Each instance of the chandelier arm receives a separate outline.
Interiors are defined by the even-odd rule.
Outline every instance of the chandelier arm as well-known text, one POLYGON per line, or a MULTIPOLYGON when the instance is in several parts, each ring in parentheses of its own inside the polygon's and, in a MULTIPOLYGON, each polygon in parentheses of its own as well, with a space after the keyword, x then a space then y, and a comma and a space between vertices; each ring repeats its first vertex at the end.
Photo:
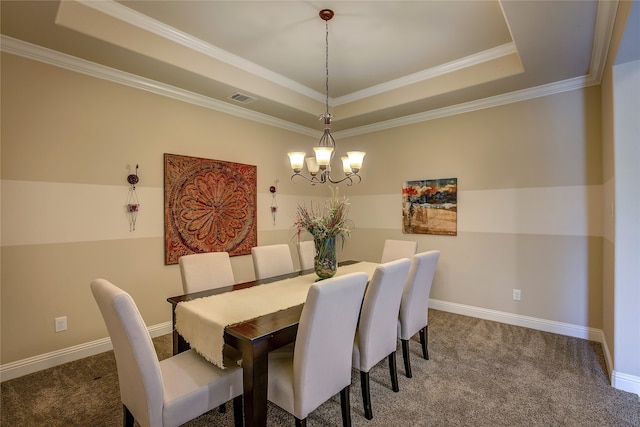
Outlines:
POLYGON ((338 180, 336 180, 332 179, 328 174, 327 179, 330 183, 337 184, 342 182, 348 180, 347 184, 345 185, 350 186, 354 183, 352 177, 356 175, 359 179, 358 183, 359 181, 360 183, 361 179, 358 175, 354 174, 350 174, 350 175, 345 176, 345 178, 338 180))
POLYGON ((306 176, 299 173, 294 173, 291 177, 291 181, 294 182, 294 178, 296 177, 300 177, 306 180, 312 184, 310 185, 315 185, 316 183, 320 183, 324 182, 320 180, 315 177, 312 177, 310 178, 306 176))

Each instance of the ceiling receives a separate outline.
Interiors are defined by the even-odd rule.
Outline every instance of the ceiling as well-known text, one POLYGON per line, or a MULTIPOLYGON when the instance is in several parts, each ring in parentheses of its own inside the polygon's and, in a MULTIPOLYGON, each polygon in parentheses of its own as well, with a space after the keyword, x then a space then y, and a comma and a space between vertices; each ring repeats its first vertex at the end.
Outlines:
POLYGON ((138 87, 310 135, 320 134, 318 116, 326 110, 325 23, 317 14, 322 8, 334 9, 335 17, 329 21, 329 102, 334 135, 351 135, 461 111, 599 84, 618 1, 539 1, 515 0, 491 1, 168 1, 0 1, 2 50, 138 87), (245 104, 229 98, 237 92, 256 99, 245 104))

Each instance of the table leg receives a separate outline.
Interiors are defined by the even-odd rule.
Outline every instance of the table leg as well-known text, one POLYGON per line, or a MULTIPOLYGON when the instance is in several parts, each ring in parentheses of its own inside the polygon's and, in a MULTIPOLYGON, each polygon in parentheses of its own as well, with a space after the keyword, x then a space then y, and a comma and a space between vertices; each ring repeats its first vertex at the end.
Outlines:
POLYGON ((267 423, 267 398, 268 376, 268 353, 267 340, 245 344, 241 349, 243 356, 243 376, 244 416, 245 426, 251 427, 254 426, 266 427, 267 423))
POLYGON ((173 310, 172 315, 172 343, 173 355, 183 352, 190 349, 190 346, 184 339, 176 330, 175 325, 176 321, 175 316, 175 310, 173 310))

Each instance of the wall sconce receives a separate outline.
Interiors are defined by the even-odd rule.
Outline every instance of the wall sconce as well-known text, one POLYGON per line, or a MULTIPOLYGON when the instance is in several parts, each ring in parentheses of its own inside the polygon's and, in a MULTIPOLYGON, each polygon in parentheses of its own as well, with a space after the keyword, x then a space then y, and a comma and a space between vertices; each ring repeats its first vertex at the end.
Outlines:
POLYGON ((279 181, 277 178, 274 182, 274 185, 270 186, 269 190, 272 195, 272 202, 270 208, 271 214, 273 218, 273 224, 275 227, 276 223, 276 219, 278 207, 276 198, 277 188, 279 181))
POLYGON ((129 219, 130 231, 135 231, 135 226, 138 213, 140 209, 140 204, 137 195, 135 185, 139 182, 138 171, 138 164, 136 164, 135 170, 136 168, 135 174, 131 174, 127 176, 127 181, 130 185, 128 200, 126 206, 129 219))

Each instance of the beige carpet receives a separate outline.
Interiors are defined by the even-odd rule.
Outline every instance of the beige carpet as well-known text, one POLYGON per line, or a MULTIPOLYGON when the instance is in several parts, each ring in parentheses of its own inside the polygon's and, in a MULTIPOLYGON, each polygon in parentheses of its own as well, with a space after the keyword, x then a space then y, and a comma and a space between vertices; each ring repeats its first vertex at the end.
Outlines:
MULTIPOLYGON (((637 395, 613 389, 607 378, 601 346, 592 342, 434 310, 430 310, 429 343, 430 361, 422 359, 418 340, 411 341, 413 379, 404 376, 401 351, 397 351, 400 393, 391 392, 386 361, 373 369, 371 379, 374 419, 368 422, 363 415, 358 374, 354 370, 351 391, 353 426, 640 426, 640 403, 637 395)), ((99 355, 1 383, 1 426, 118 426, 123 423, 115 362, 112 351, 99 355)), ((337 396, 310 414, 308 426, 341 426, 339 397, 337 396)), ((215 410, 191 422, 188 426, 233 426, 232 413, 230 408, 224 415, 215 410)), ((275 406, 269 405, 268 422, 269 426, 291 426, 295 423, 292 417, 275 406)), ((160 359, 171 355, 171 338, 167 335, 154 340, 160 359)))

